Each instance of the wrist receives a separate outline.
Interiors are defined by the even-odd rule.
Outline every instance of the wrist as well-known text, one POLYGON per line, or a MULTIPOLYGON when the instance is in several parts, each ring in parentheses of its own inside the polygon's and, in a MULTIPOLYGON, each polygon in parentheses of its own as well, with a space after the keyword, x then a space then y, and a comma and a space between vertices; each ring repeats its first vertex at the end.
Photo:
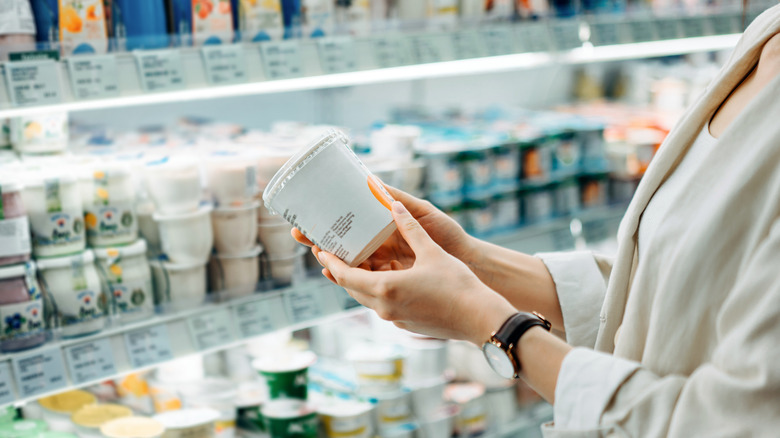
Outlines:
POLYGON ((493 333, 497 331, 508 318, 517 313, 517 309, 512 306, 505 298, 480 283, 484 290, 480 293, 471 294, 470 300, 463 300, 465 315, 472 315, 472 323, 465 339, 480 347, 485 342, 489 340, 493 333))

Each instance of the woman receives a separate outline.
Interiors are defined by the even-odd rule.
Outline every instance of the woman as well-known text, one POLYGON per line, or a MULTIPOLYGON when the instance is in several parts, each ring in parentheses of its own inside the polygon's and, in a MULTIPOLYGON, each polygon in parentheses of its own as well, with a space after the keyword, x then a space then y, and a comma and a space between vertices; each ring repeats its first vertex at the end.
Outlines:
MULTIPOLYGON (((694 104, 665 141, 641 183, 620 227, 615 261, 585 252, 525 255, 472 239, 445 215, 428 204, 394 189, 393 213, 399 232, 359 268, 350 268, 336 257, 314 248, 328 278, 347 289, 354 298, 401 328, 437 337, 468 340, 484 347, 495 369, 506 376, 518 373, 554 406, 555 423, 544 426, 545 436, 773 436, 780 434, 780 113, 780 5, 760 15, 744 34, 723 70, 698 102, 694 104), (520 311, 537 311, 547 316, 562 339, 549 332, 541 320, 520 311)), ((298 241, 311 245, 296 229, 292 233, 298 241)))

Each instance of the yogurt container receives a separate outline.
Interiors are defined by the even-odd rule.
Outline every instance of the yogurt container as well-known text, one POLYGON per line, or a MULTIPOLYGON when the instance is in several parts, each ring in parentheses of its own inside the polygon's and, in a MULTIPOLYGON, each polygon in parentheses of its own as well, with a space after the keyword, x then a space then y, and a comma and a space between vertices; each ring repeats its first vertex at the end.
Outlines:
POLYGON ((427 163, 426 172, 426 189, 429 194, 459 194, 462 192, 464 183, 464 170, 458 158, 461 146, 457 143, 435 143, 427 146, 420 152, 427 163))
POLYGON ((76 431, 80 438, 102 437, 100 431, 100 427, 104 424, 114 419, 132 416, 132 410, 124 406, 113 404, 96 404, 92 405, 86 405, 71 415, 71 420, 75 426, 76 431))
POLYGON ((245 382, 239 386, 236 402, 237 412, 237 426, 240 430, 255 433, 260 433, 266 431, 265 421, 262 415, 262 406, 268 401, 267 389, 264 383, 260 382, 245 382))
POLYGON ((444 377, 439 377, 417 382, 411 386, 411 399, 413 411, 416 418, 421 419, 431 418, 444 404, 444 392, 447 381, 444 377))
POLYGON ((363 390, 374 391, 396 390, 400 388, 404 367, 404 356, 401 350, 392 346, 368 344, 360 344, 350 349, 346 354, 347 360, 354 365, 358 383, 363 390))
POLYGON ((10 119, 10 140, 16 150, 22 154, 48 154, 62 152, 66 150, 68 142, 68 112, 56 112, 52 113, 23 116, 10 119))
POLYGON ((551 218, 553 214, 553 194, 549 188, 544 187, 540 188, 532 188, 525 191, 521 194, 522 215, 524 224, 531 224, 543 221, 551 218))
POLYGON ((561 182, 553 187, 553 208, 555 216, 564 216, 572 214, 579 210, 580 204, 579 186, 576 179, 570 179, 561 182))
POLYGON ((0 266, 24 262, 29 260, 31 251, 30 232, 30 227, 21 192, 22 186, 16 182, 2 180, 0 184, 0 266))
POLYGON ((445 373, 448 363, 448 342, 438 339, 410 337, 402 343, 405 354, 405 358, 404 379, 406 383, 413 384, 416 382, 425 382, 434 379, 440 379, 445 373))
POLYGON ((272 400, 265 404, 262 409, 262 415, 266 420, 267 430, 272 438, 316 438, 318 435, 318 417, 315 409, 304 401, 286 399, 288 400, 272 400))
POLYGON ((152 261, 150 264, 157 303, 174 310, 180 310, 200 306, 204 301, 207 293, 206 272, 206 261, 180 264, 161 261, 152 261))
POLYGON ((70 337, 85 335, 97 332, 103 329, 106 322, 107 300, 102 290, 101 282, 94 264, 94 252, 87 250, 80 254, 69 256, 47 259, 40 259, 38 264, 43 284, 54 304, 55 315, 63 336, 70 337))
POLYGON ((40 436, 48 430, 48 426, 45 421, 37 420, 32 420, 27 419, 23 420, 19 420, 6 423, 0 424, 0 436, 12 438, 21 437, 36 437, 40 436))
POLYGON ((448 385, 445 389, 445 399, 449 402, 457 404, 460 408, 460 412, 456 420, 456 433, 472 436, 479 434, 485 431, 487 427, 487 406, 484 395, 485 391, 485 386, 477 383, 460 383, 448 385))
POLYGON ((161 438, 165 432, 165 427, 161 422, 154 419, 143 417, 132 416, 115 419, 106 423, 101 426, 100 430, 104 437, 109 438, 161 438))
POLYGON ((51 172, 38 169, 35 175, 28 174, 22 194, 22 198, 30 220, 33 254, 37 257, 55 257, 83 251, 86 243, 83 217, 81 192, 74 176, 62 174, 49 177, 43 175, 51 172))
POLYGON ((260 267, 259 256, 262 251, 262 246, 256 245, 254 249, 247 253, 236 255, 227 255, 219 254, 212 256, 209 266, 209 274, 211 290, 224 292, 228 298, 233 298, 250 295, 255 291, 260 278, 260 267))
POLYGON ((257 225, 257 233, 259 240, 263 245, 268 256, 273 258, 286 257, 296 253, 300 245, 292 238, 291 233, 292 226, 285 221, 280 223, 261 223, 257 225))
POLYGON ((41 292, 35 277, 35 266, 32 261, 25 264, 0 268, 0 350, 4 352, 19 351, 35 347, 44 343, 46 339, 44 319, 44 305, 41 292))
POLYGON ((17 418, 17 411, 15 407, 10 405, 0 409, 0 424, 4 424, 12 422, 17 418))
POLYGON ((153 218, 154 212, 154 206, 151 202, 148 202, 137 205, 136 210, 139 234, 147 243, 147 249, 151 255, 155 255, 161 253, 160 244, 159 227, 153 218))
POLYGON ((71 416, 77 411, 85 406, 94 404, 98 401, 95 396, 83 390, 73 390, 42 398, 38 402, 42 409, 43 418, 49 426, 50 430, 65 432, 75 432, 75 426, 71 420, 71 416))
POLYGON ((242 156, 235 152, 223 151, 216 151, 206 157, 206 176, 208 183, 208 187, 218 208, 237 207, 253 203, 253 199, 258 194, 257 168, 253 160, 248 156, 242 156))
POLYGON ((457 405, 445 405, 438 409, 429 417, 419 420, 419 438, 450 438, 454 436, 455 430, 455 421, 459 412, 457 405))
POLYGON ((520 200, 517 192, 510 192, 497 195, 493 200, 493 227, 494 231, 504 231, 512 229, 518 226, 520 222, 520 200))
POLYGON ((403 389, 398 391, 388 392, 381 392, 374 395, 360 394, 367 397, 369 401, 375 405, 374 415, 376 424, 380 430, 411 422, 413 421, 410 393, 408 390, 403 389))
POLYGON ((492 154, 490 150, 485 148, 467 150, 460 154, 459 159, 463 167, 464 185, 464 192, 467 199, 481 199, 491 194, 493 189, 492 185, 494 172, 492 154))
POLYGON ((283 352, 254 360, 252 366, 265 378, 269 391, 270 400, 289 398, 307 400, 308 368, 316 362, 317 357, 312 351, 283 351, 283 352))
POLYGON ((97 265, 108 289, 107 293, 111 299, 113 313, 119 316, 125 321, 141 319, 154 314, 154 294, 151 271, 146 256, 146 243, 142 238, 128 246, 93 250, 97 259, 97 265))
POLYGON ((367 169, 350 149, 347 137, 338 130, 330 130, 311 146, 301 151, 285 164, 265 189, 263 197, 266 207, 284 217, 320 248, 334 254, 351 266, 357 266, 370 256, 396 229, 390 210, 392 199, 382 185, 367 169))
POLYGON ((197 211, 201 198, 201 181, 200 172, 197 164, 194 160, 190 160, 179 157, 166 157, 147 163, 144 170, 144 176, 146 188, 155 205, 157 212, 161 214, 179 214, 197 211))
POLYGON ((182 395, 185 405, 189 408, 209 408, 219 411, 219 417, 215 423, 215 438, 231 438, 235 436, 237 415, 236 401, 238 394, 236 384, 226 379, 209 379, 191 383, 181 387, 180 391, 182 395))
POLYGON ((135 189, 129 172, 125 169, 115 165, 102 168, 93 171, 80 180, 86 229, 87 240, 90 246, 95 247, 128 244, 136 240, 138 233, 138 222, 133 205, 135 201, 135 189))
POLYGON ((153 416, 153 419, 164 425, 165 431, 162 438, 183 438, 206 437, 213 437, 216 429, 216 423, 220 416, 220 412, 214 409, 206 408, 194 408, 167 412, 153 416))
POLYGON ((207 259, 211 251, 214 240, 210 214, 212 209, 211 205, 204 205, 193 212, 174 214, 165 214, 155 213, 153 217, 159 228, 161 248, 167 259, 175 263, 184 264, 197 263, 207 259))
POLYGON ((519 411, 516 386, 511 380, 510 384, 500 387, 486 389, 485 396, 485 401, 490 414, 488 418, 491 428, 495 429, 510 423, 517 418, 519 411))
POLYGON ((290 285, 297 281, 298 275, 303 275, 305 267, 305 261, 304 257, 307 250, 303 247, 299 247, 297 251, 292 255, 275 257, 269 257, 267 261, 268 265, 268 269, 264 272, 263 279, 271 278, 275 287, 285 287, 290 285))
POLYGON ((214 246, 217 252, 222 255, 235 255, 244 254, 253 250, 256 245, 258 229, 256 224, 257 218, 257 210, 260 206, 259 202, 254 202, 244 206, 234 207, 225 207, 216 209, 211 212, 211 221, 213 232, 214 246))
POLYGON ((370 438, 374 436, 373 418, 373 406, 369 403, 365 403, 354 401, 336 400, 325 402, 319 406, 318 411, 325 433, 328 438, 340 438, 344 437, 365 438, 370 438))

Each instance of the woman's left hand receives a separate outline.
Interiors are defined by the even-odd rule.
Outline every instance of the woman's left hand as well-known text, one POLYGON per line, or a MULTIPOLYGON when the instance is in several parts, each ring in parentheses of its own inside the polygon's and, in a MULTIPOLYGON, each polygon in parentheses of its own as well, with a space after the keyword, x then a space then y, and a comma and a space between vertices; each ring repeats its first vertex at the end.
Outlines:
POLYGON ((391 321, 399 327, 418 333, 439 338, 463 339, 481 345, 516 310, 507 300, 482 283, 465 264, 439 247, 400 202, 396 201, 392 207, 392 213, 398 229, 415 254, 415 261, 411 267, 404 269, 401 263, 391 262, 392 270, 372 271, 367 263, 353 269, 335 256, 314 248, 320 262, 324 267, 323 275, 347 290, 350 295, 362 304, 374 310, 381 318, 391 321))

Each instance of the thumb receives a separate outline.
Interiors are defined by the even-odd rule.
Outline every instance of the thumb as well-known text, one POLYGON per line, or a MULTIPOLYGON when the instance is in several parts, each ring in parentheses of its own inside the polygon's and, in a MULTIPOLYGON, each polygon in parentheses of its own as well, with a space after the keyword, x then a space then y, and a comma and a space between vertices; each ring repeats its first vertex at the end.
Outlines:
POLYGON ((436 243, 429 237, 427 233, 415 218, 409 212, 399 200, 392 203, 392 215, 399 231, 404 239, 409 245, 417 256, 430 251, 437 247, 436 243))

